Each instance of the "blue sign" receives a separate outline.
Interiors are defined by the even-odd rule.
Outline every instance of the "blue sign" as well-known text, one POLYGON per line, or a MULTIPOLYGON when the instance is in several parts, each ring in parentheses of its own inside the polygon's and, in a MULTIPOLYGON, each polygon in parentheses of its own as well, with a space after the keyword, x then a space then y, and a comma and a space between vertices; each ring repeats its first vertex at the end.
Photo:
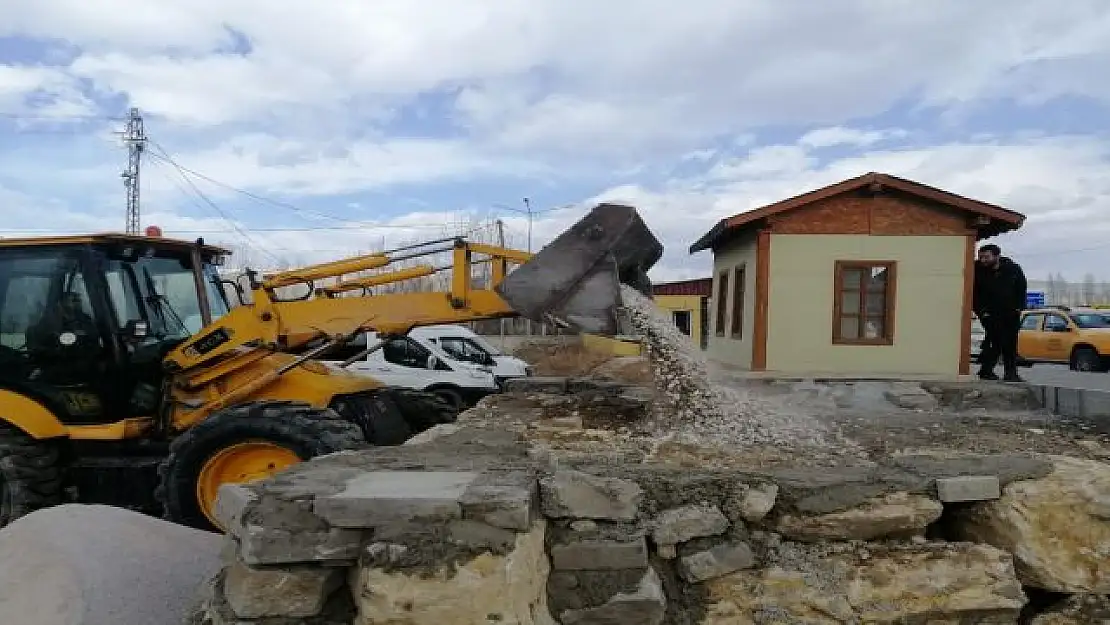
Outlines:
POLYGON ((1043 308, 1046 302, 1044 291, 1027 291, 1026 308, 1028 309, 1043 308))

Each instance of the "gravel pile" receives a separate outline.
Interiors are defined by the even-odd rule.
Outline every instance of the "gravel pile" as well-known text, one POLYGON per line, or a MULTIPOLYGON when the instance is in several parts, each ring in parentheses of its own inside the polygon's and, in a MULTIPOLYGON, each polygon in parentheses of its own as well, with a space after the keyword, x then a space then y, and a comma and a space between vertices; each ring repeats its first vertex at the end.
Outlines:
POLYGON ((663 440, 732 446, 768 446, 788 448, 829 446, 829 433, 816 419, 778 402, 740 390, 711 383, 711 367, 705 356, 653 301, 631 287, 622 286, 623 302, 633 327, 644 341, 654 380, 660 394, 654 428, 663 440))

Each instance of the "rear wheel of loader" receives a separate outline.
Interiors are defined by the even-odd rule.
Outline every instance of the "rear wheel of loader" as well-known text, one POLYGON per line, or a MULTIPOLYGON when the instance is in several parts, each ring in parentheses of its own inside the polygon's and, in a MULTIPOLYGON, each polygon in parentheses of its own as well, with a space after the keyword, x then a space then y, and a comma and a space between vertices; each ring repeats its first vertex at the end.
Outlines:
POLYGON ((389 395, 414 433, 418 433, 440 424, 455 422, 459 412, 459 408, 453 405, 437 394, 400 387, 390 387, 380 392, 389 395))
POLYGON ((315 409, 305 404, 284 402, 258 402, 229 409, 214 415, 182 434, 171 444, 170 453, 159 469, 161 482, 156 495, 163 506, 165 519, 200 529, 222 529, 215 515, 215 506, 219 488, 222 484, 248 482, 265 478, 294 464, 322 455, 366 446, 362 432, 357 425, 344 421, 334 411, 315 409))
POLYGON ((58 448, 52 441, 36 441, 18 429, 7 425, 0 425, 0 528, 35 510, 61 503, 61 473, 58 448))

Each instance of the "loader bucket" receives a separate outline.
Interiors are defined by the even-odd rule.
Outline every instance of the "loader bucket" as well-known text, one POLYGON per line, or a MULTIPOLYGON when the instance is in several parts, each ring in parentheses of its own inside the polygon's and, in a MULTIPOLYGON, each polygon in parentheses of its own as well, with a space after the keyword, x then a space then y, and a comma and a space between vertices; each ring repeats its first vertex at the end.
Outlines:
POLYGON ((522 316, 537 322, 546 322, 584 332, 611 336, 631 333, 622 312, 621 284, 628 284, 650 297, 651 285, 646 273, 662 256, 663 247, 632 207, 614 204, 601 204, 507 276, 495 289, 509 306, 522 316))

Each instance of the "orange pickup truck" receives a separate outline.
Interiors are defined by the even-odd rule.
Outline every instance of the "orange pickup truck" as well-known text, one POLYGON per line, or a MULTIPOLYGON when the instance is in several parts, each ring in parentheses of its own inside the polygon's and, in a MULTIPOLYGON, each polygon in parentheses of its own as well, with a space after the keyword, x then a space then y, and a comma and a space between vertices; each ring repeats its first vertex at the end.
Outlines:
POLYGON ((1066 364, 1073 370, 1104 372, 1110 370, 1110 319, 1105 310, 1098 310, 1054 308, 1023 310, 1018 342, 1018 355, 1023 364, 1045 363, 1066 364))

